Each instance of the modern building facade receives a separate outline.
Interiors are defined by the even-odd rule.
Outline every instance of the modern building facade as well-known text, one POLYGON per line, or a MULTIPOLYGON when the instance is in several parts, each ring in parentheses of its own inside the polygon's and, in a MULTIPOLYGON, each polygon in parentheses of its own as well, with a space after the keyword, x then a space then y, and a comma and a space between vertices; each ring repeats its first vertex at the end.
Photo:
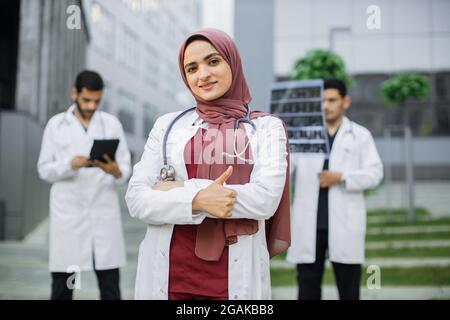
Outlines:
POLYGON ((254 101, 259 101, 253 106, 268 111, 269 85, 274 81, 290 79, 295 62, 311 49, 329 49, 342 56, 355 84, 350 90, 353 102, 349 112, 349 117, 370 129, 374 136, 384 162, 387 166, 391 166, 393 179, 404 179, 405 148, 402 137, 384 138, 385 128, 404 125, 407 121, 405 109, 398 106, 387 108, 384 104, 380 91, 381 82, 400 72, 418 72, 430 78, 431 90, 429 98, 423 102, 408 101, 406 107, 410 109, 409 124, 413 131, 413 157, 416 179, 450 180, 450 159, 446 150, 450 149, 450 23, 446 13, 450 11, 450 1, 446 0, 382 0, 374 2, 367 0, 237 0, 234 5, 234 36, 241 50, 254 101), (380 19, 380 29, 372 28, 375 24, 373 19, 378 12, 380 19), (264 21, 274 29, 269 31, 263 26, 264 21), (271 5, 273 10, 267 10, 271 5))
POLYGON ((274 78, 274 30, 275 26, 274 21, 274 3, 277 0, 241 0, 234 2, 234 37, 240 52, 245 74, 253 99, 250 105, 253 109, 257 109, 266 111, 270 111, 270 88, 274 78))
POLYGON ((349 73, 354 77, 355 85, 351 90, 353 98, 353 105, 349 112, 353 118, 370 128, 375 135, 381 136, 386 125, 397 125, 406 121, 402 108, 387 109, 384 105, 380 92, 380 83, 400 72, 420 72, 429 78, 432 86, 429 99, 424 103, 409 102, 407 107, 412 109, 410 123, 415 136, 450 135, 450 23, 446 13, 450 11, 450 1, 446 0, 421 1, 417 0, 380 0, 375 2, 367 0, 344 0, 340 1, 324 0, 276 0, 275 5, 275 74, 278 79, 288 78, 291 74, 295 61, 304 56, 310 49, 329 49, 340 55, 346 64, 349 73))
POLYGON ((39 179, 36 168, 44 126, 50 117, 67 109, 72 104, 70 91, 77 73, 86 68, 98 71, 105 78, 106 86, 101 108, 117 116, 123 125, 134 162, 139 159, 149 133, 157 116, 163 113, 189 107, 193 103, 181 79, 178 67, 178 50, 185 36, 201 25, 201 0, 18 0, 1 2, 0 7, 0 175, 0 239, 22 239, 48 215, 49 185, 39 179))
POLYGON ((15 1, 1 1, 0 6, 0 128, 0 239, 21 239, 35 227, 48 213, 49 186, 39 179, 36 168, 43 129, 49 117, 64 110, 70 102, 70 90, 75 76, 85 65, 85 53, 89 38, 89 31, 85 23, 84 8, 80 0, 42 0, 38 1, 20 0, 15 1), (66 22, 71 14, 75 15, 80 28, 70 29, 66 22))
POLYGON ((201 23, 201 1, 195 0, 87 0, 86 2, 92 38, 87 55, 87 64, 88 68, 98 71, 103 77, 107 85, 102 108, 116 115, 123 125, 134 162, 139 160, 146 140, 156 118, 166 112, 180 110, 191 106, 192 102, 181 78, 178 66, 178 54, 181 43, 187 35, 199 27, 201 23))

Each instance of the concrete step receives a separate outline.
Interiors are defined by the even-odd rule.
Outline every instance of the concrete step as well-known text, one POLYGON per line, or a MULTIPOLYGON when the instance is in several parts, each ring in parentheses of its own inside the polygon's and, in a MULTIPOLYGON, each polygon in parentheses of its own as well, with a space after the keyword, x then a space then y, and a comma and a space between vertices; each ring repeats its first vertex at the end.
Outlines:
MULTIPOLYGON (((415 267, 438 266, 450 266, 450 258, 386 258, 384 259, 380 258, 375 259, 367 259, 364 264, 364 266, 368 266, 375 265, 381 267, 415 267)), ((272 260, 270 263, 272 269, 295 269, 295 264, 289 262, 284 260, 272 260)), ((327 259, 326 266, 331 268, 331 263, 327 259)))
POLYGON ((450 240, 402 240, 404 241, 372 242, 366 242, 366 249, 370 250, 379 249, 391 249, 414 248, 430 248, 449 247, 449 257, 450 255, 450 240))
MULTIPOLYGON (((375 289, 361 288, 361 300, 416 300, 439 299, 450 299, 450 286, 434 287, 427 287, 429 286, 419 287, 412 286, 396 287, 383 286, 379 289, 375 289)), ((275 300, 296 300, 298 295, 298 290, 296 286, 291 286, 289 287, 272 287, 272 298, 275 300)), ((338 300, 338 292, 336 286, 322 286, 322 300, 338 300)))
POLYGON ((403 227, 391 227, 369 228, 367 231, 367 235, 386 235, 403 234, 426 233, 437 233, 450 232, 450 226, 405 226, 403 227))

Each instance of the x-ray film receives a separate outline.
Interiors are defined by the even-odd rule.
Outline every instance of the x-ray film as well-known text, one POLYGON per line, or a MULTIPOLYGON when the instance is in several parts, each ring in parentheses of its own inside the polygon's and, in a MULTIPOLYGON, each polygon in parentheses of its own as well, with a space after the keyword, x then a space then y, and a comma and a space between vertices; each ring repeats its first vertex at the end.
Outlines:
POLYGON ((302 80, 298 81, 293 81, 277 82, 272 85, 271 96, 271 112, 281 118, 287 125, 290 149, 292 153, 324 153, 328 158, 329 152, 329 146, 328 137, 325 125, 325 120, 322 103, 323 97, 323 80, 302 80))

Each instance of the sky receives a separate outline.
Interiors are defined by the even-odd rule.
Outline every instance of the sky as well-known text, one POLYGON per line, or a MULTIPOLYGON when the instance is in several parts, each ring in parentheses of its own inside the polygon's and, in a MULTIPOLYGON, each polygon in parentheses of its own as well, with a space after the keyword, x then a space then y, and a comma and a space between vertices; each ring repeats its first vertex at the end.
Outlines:
POLYGON ((234 0, 202 0, 203 4, 203 22, 202 27, 211 27, 220 29, 226 32, 233 37, 233 20, 234 0))

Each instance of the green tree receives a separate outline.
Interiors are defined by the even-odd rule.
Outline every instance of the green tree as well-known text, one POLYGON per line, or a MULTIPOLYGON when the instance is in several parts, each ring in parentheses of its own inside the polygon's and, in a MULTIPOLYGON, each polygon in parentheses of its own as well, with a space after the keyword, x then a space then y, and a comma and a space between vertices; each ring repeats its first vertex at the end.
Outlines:
POLYGON ((406 107, 406 102, 410 99, 419 101, 425 99, 428 95, 430 88, 430 84, 428 79, 421 75, 413 73, 403 73, 381 83, 381 92, 386 105, 389 107, 394 103, 403 107, 406 117, 404 127, 405 144, 406 172, 408 211, 408 221, 411 222, 415 220, 414 201, 414 163, 412 159, 413 154, 412 149, 412 134, 409 126, 410 120, 410 108, 406 107))
POLYGON ((412 73, 403 73, 397 75, 391 79, 385 81, 381 83, 381 92, 384 100, 387 107, 390 107, 395 104, 403 107, 406 115, 405 124, 409 126, 410 116, 410 112, 409 108, 405 107, 406 102, 410 99, 412 100, 421 101, 425 100, 428 96, 430 89, 430 84, 428 79, 420 74, 412 73))
POLYGON ((404 105, 408 98, 420 101, 424 100, 428 95, 430 89, 430 85, 429 80, 425 77, 421 75, 413 73, 405 73, 394 76, 394 78, 382 82, 381 87, 381 91, 385 102, 388 107, 392 106, 394 104, 404 105))
POLYGON ((294 80, 320 79, 324 79, 332 77, 342 80, 349 89, 353 84, 352 79, 347 72, 345 64, 340 56, 330 51, 318 49, 309 51, 304 57, 295 62, 292 78, 294 80))

